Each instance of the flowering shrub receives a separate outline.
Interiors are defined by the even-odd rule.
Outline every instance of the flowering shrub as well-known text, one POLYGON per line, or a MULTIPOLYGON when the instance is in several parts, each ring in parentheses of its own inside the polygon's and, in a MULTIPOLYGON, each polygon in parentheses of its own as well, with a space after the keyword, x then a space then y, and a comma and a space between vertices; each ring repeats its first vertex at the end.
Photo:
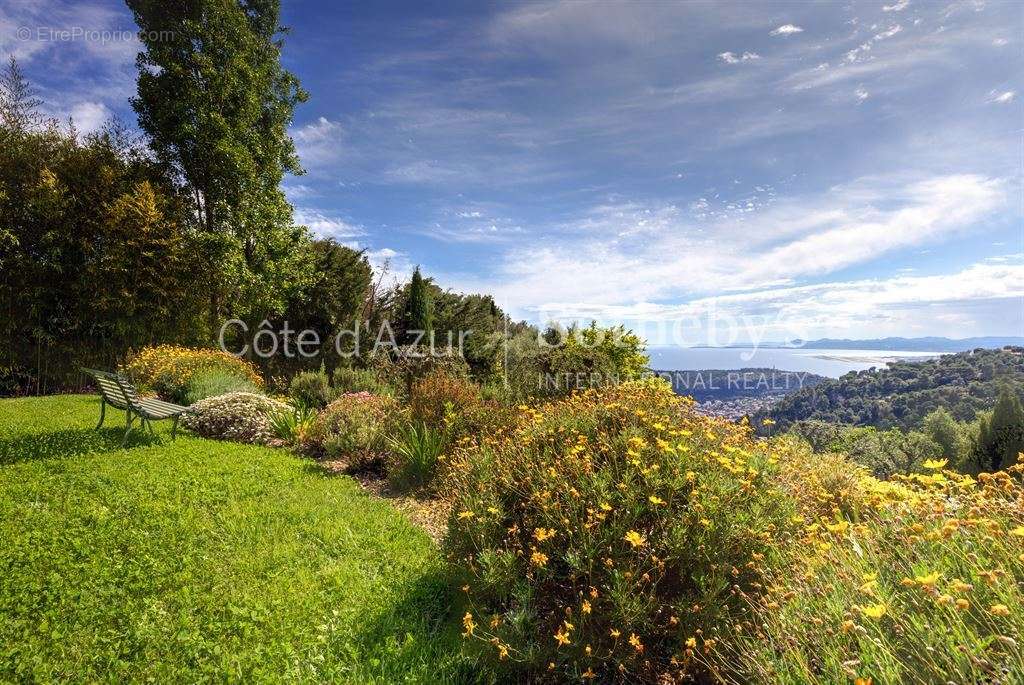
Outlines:
POLYGON ((355 471, 378 468, 382 461, 382 449, 387 432, 393 426, 398 414, 398 406, 393 398, 362 392, 341 395, 321 412, 301 438, 303 450, 315 456, 346 461, 349 469, 355 471))
MULTIPOLYGON (((1024 464, 974 480, 944 469, 944 460, 928 460, 924 464, 929 473, 901 477, 892 486, 861 475, 862 506, 855 517, 836 517, 828 521, 807 516, 797 541, 787 550, 786 561, 765 574, 766 593, 750 601, 758 616, 715 657, 719 669, 739 669, 750 682, 830 682, 1021 682, 1024 677, 1024 590, 1024 464)), ((831 494, 814 483, 804 485, 806 493, 828 503, 831 494)))
POLYGON ((455 502, 444 549, 461 573, 468 606, 463 617, 464 635, 521 679, 536 676, 567 680, 775 682, 1018 682, 1024 674, 1024 465, 973 480, 944 469, 944 461, 924 460, 922 472, 882 482, 838 454, 817 455, 796 439, 753 440, 747 427, 692 414, 690 401, 675 397, 655 380, 581 393, 537 409, 521 408, 522 420, 498 437, 485 436, 456 448, 444 476, 444 490, 455 502))
POLYGON ((174 402, 186 402, 190 387, 190 383, 195 375, 215 371, 234 376, 258 389, 265 387, 263 381, 255 366, 249 362, 222 351, 209 349, 196 349, 170 345, 161 345, 145 348, 131 356, 123 366, 122 371, 137 383, 155 391, 161 396, 174 402))
POLYGON ((286 404, 258 394, 243 392, 236 392, 197 401, 182 418, 183 426, 204 437, 248 443, 268 444, 276 437, 271 417, 291 409, 286 404))
POLYGON ((747 598, 756 595, 773 542, 793 527, 794 504, 774 478, 780 456, 751 439, 747 428, 694 414, 690 400, 675 396, 663 381, 647 380, 580 393, 537 410, 521 408, 527 418, 503 439, 479 442, 456 449, 444 483, 455 504, 445 545, 448 556, 463 570, 470 609, 464 617, 465 636, 483 641, 498 659, 573 680, 583 678, 647 680, 693 674, 716 643, 754 612, 747 598))

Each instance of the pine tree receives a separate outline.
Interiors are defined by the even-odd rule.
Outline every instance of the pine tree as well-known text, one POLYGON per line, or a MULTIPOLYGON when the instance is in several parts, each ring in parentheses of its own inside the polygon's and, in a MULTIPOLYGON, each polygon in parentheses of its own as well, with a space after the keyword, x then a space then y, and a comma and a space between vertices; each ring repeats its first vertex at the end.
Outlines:
POLYGON ((1015 393, 1008 387, 1004 387, 1001 391, 990 418, 981 420, 975 452, 978 467, 982 471, 996 471, 1004 469, 1017 462, 1019 453, 1024 452, 1024 407, 1015 393))
POLYGON ((421 331, 424 335, 420 342, 428 339, 430 333, 433 329, 433 305, 426 280, 422 276, 418 265, 413 273, 409 289, 409 294, 405 310, 405 319, 407 335, 410 343, 415 342, 421 331))

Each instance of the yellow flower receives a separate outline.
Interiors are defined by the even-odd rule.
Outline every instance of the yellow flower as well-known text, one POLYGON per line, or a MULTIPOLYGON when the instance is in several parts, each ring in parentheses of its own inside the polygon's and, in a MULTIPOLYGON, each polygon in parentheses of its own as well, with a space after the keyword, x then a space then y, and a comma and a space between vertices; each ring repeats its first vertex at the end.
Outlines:
POLYGON ((559 645, 562 646, 570 644, 570 640, 567 633, 563 628, 559 628, 559 629, 554 636, 554 638, 559 645))
POLYGON ((637 652, 643 652, 644 646, 641 641, 639 637, 635 633, 631 633, 629 640, 629 644, 632 645, 637 652))
POLYGON ((924 587, 932 587, 938 581, 942 574, 937 571, 923 576, 916 576, 914 581, 924 587))
POLYGON ((614 639, 616 639, 620 637, 621 633, 619 630, 613 628, 611 629, 610 630, 610 636, 614 639))
POLYGON ((692 649, 696 647, 697 643, 696 638, 694 637, 689 637, 685 642, 685 646, 692 649))
POLYGON ((580 674, 583 679, 595 679, 596 675, 589 666, 588 669, 584 673, 580 674))
POLYGON ((1010 611, 1006 605, 1000 604, 995 604, 990 607, 989 611, 992 615, 999 616, 1008 616, 1010 613, 1010 611))
POLYGON ((867 678, 859 677, 854 680, 854 685, 873 685, 872 678, 868 677, 867 678))
POLYGON ((667 503, 656 495, 649 496, 649 500, 652 504, 657 505, 663 505, 667 503))
POLYGON ((1011 531, 1011 535, 1018 537, 1024 537, 1024 526, 1019 526, 1011 531))
POLYGON ((645 537, 636 531, 631 530, 624 536, 624 540, 630 543, 635 548, 644 545, 646 541, 645 537))
POLYGON ((826 528, 831 532, 839 534, 845 533, 849 527, 849 523, 844 520, 833 524, 826 524, 826 528))
POLYGON ((950 585, 951 589, 955 592, 961 593, 972 589, 972 585, 963 581, 959 579, 955 579, 950 585))
POLYGON ((584 614, 590 614, 592 609, 590 602, 586 600, 584 600, 581 606, 581 612, 584 614))
POLYGON ((461 519, 467 519, 471 518, 475 515, 474 512, 470 511, 463 511, 458 514, 458 518, 461 519))
POLYGON ((531 556, 531 562, 535 565, 542 568, 545 566, 548 560, 548 556, 543 553, 538 551, 534 551, 531 556))
POLYGON ((471 613, 467 612, 463 619, 463 623, 465 630, 462 636, 467 636, 472 635, 476 626, 471 613))
POLYGON ((923 467, 927 469, 934 470, 939 470, 945 467, 948 463, 948 459, 934 460, 929 459, 923 462, 923 467))
POLYGON ((961 598, 954 601, 958 609, 965 610, 969 609, 971 603, 965 599, 961 598))
POLYGON ((549 538, 554 537, 555 533, 555 529, 546 529, 541 527, 534 530, 533 536, 538 542, 542 542, 549 538))
POLYGON ((866 616, 873 619, 879 619, 886 614, 887 608, 885 604, 878 604, 862 608, 862 613, 866 616))

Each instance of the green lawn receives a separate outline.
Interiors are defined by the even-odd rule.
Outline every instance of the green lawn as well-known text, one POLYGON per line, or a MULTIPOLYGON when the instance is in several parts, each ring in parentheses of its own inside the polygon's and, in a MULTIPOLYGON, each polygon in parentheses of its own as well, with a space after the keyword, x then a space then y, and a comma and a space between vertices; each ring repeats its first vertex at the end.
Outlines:
POLYGON ((0 681, 235 681, 462 682, 476 680, 475 663, 459 652, 458 618, 437 551, 428 538, 385 502, 368 497, 350 478, 326 476, 313 464, 287 452, 179 436, 175 443, 169 440, 169 421, 158 425, 158 440, 135 434, 122 450, 123 413, 108 413, 108 427, 94 432, 99 400, 93 397, 63 396, 0 401, 0 681))

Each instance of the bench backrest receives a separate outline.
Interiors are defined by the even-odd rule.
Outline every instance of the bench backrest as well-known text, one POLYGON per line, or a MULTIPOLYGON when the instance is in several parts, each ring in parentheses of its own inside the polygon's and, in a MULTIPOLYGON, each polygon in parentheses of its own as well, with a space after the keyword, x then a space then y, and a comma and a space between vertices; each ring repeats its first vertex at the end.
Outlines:
POLYGON ((138 398, 136 390, 126 378, 120 375, 93 369, 87 369, 83 368, 82 371, 94 379, 100 392, 108 403, 120 409, 135 408, 138 404, 138 398))

